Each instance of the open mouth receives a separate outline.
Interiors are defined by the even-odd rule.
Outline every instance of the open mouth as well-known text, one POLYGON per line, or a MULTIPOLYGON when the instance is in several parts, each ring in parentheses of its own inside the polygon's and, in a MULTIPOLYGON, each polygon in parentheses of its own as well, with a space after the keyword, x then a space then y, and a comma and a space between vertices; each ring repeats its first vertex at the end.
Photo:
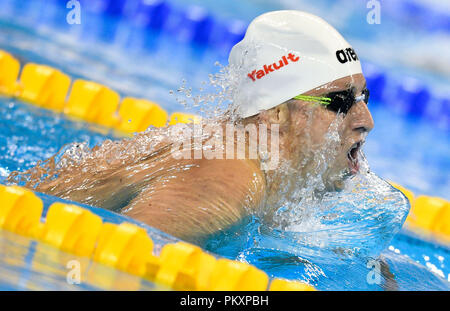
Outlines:
POLYGON ((363 144, 363 141, 359 141, 352 145, 347 154, 347 156, 349 161, 349 165, 350 173, 353 175, 357 174, 359 171, 360 166, 359 168, 358 154, 360 149, 363 144))

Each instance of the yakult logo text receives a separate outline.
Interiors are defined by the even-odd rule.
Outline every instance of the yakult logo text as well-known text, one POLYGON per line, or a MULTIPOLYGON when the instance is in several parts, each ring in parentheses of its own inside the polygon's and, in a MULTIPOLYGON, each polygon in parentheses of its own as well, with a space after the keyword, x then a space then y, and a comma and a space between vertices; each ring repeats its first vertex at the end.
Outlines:
POLYGON ((286 65, 290 64, 289 60, 292 62, 296 62, 301 58, 298 56, 293 55, 295 54, 290 53, 286 56, 282 56, 280 60, 269 65, 264 65, 262 69, 258 70, 253 70, 250 74, 249 72, 248 76, 253 82, 257 80, 255 79, 260 79, 266 75, 274 71, 274 70, 278 70, 285 66, 286 65))

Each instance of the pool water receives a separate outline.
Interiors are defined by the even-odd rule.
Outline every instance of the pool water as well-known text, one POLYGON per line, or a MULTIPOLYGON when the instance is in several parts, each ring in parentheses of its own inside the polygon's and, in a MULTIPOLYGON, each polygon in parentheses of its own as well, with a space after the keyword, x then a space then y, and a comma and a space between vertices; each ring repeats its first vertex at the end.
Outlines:
MULTIPOLYGON (((320 252, 316 249, 300 248, 295 252, 289 251, 289 245, 294 239, 285 236, 281 237, 261 234, 261 227, 257 220, 253 219, 243 223, 217 236, 210 237, 202 246, 213 253, 230 258, 242 260, 251 263, 267 272, 271 276, 308 281, 319 289, 338 289, 383 290, 383 284, 368 284, 367 276, 371 269, 367 268, 367 257, 350 257, 320 252)), ((0 133, 1 148, 0 165, 0 182, 5 183, 7 174, 14 170, 22 170, 32 167, 36 162, 47 158, 55 153, 66 144, 77 142, 87 142, 91 147, 107 139, 118 139, 120 138, 106 129, 93 126, 89 127, 84 123, 68 119, 64 116, 14 100, 3 98, 0 101, 0 114, 2 119, 0 133)), ((450 274, 450 269, 447 263, 450 253, 449 247, 432 241, 428 242, 407 231, 403 231, 394 237, 382 254, 396 278, 399 288, 412 290, 431 289, 450 290, 450 283, 446 280, 450 274)), ((65 282, 63 265, 61 275, 45 286, 39 282, 35 287, 48 288, 59 282, 65 282)), ((15 245, 19 242, 2 232, 2 245, 15 245)), ((172 240, 165 236, 156 244, 160 246, 172 240)), ((57 199, 42 195, 48 205, 57 199)), ((32 283, 39 278, 34 276, 22 276, 32 283)), ((7 270, 10 265, 7 261, 0 265, 7 270)), ((138 288, 149 289, 152 285, 145 284, 138 288)), ((90 289, 87 285, 79 289, 90 289)), ((47 263, 54 266, 59 263, 47 263)), ((149 234, 154 238, 155 232, 149 234)), ((9 248, 5 246, 3 253, 9 248)), ((21 284, 11 285, 21 287, 21 284)))
MULTIPOLYGON (((109 27, 122 30, 121 40, 99 39, 93 33, 91 38, 64 23, 61 28, 50 27, 44 23, 32 27, 26 23, 25 15, 15 20, 0 15, 0 48, 10 52, 24 63, 37 62, 57 67, 74 78, 84 78, 105 84, 124 95, 153 99, 170 112, 184 109, 168 91, 179 89, 184 77, 194 89, 203 86, 202 81, 208 80, 208 73, 217 71, 215 60, 226 65, 226 53, 177 40, 165 33, 145 34, 144 38, 131 36, 126 27, 118 27, 113 23, 104 23, 107 34, 109 27)), ((323 290, 337 289, 382 290, 385 286, 406 290, 450 290, 450 245, 403 229, 387 244, 381 253, 396 281, 396 285, 368 281, 372 267, 367 256, 341 256, 337 254, 318 254, 316 249, 306 249, 300 254, 289 250, 293 240, 278 238, 267 232, 256 219, 248 219, 218 236, 213 236, 202 244, 206 249, 221 256, 246 261, 255 265, 273 276, 304 280, 323 290)), ((424 119, 398 114, 388 109, 389 104, 384 101, 371 101, 370 106, 375 122, 375 129, 369 134, 364 149, 372 171, 383 179, 395 181, 419 194, 438 196, 449 199, 450 179, 450 132, 424 119)), ((107 129, 68 119, 64 116, 11 99, 0 97, 0 183, 5 183, 9 173, 16 170, 23 171, 52 156, 67 144, 75 142, 86 142, 91 147, 107 139, 120 139, 119 135, 107 129)), ((0 231, 0 271, 9 273, 0 282, 0 289, 36 289, 69 288, 65 279, 65 267, 55 260, 51 249, 43 248, 36 242, 0 231), (52 276, 44 271, 60 271, 52 276)), ((104 274, 106 279, 127 280, 133 289, 155 289, 154 285, 108 269, 104 274)), ((146 228, 159 246, 176 240, 151 228, 146 228)), ((80 289, 102 288, 102 283, 94 280, 76 287, 80 289)), ((43 195, 47 206, 57 199, 43 195)), ((102 216, 120 221, 115 216, 105 211, 102 216)))

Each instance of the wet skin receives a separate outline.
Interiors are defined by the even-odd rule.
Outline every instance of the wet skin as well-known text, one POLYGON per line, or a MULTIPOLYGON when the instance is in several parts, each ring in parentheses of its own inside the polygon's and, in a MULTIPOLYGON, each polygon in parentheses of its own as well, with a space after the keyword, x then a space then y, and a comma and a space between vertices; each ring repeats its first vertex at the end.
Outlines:
MULTIPOLYGON (((115 210, 120 209, 122 213, 177 237, 190 241, 228 227, 260 207, 276 201, 278 181, 274 178, 267 182, 273 172, 261 170, 260 160, 220 160, 216 159, 176 160, 162 145, 158 152, 132 165, 118 165, 89 176, 80 170, 71 173, 70 177, 62 174, 56 179, 41 183, 35 190, 72 200, 115 210)), ((373 127, 373 120, 365 102, 356 102, 345 116, 339 115, 322 107, 298 100, 292 100, 286 105, 282 105, 261 113, 244 121, 244 123, 252 122, 265 123, 269 126, 274 123, 280 124, 280 162, 287 160, 295 164, 304 160, 306 154, 318 150, 323 143, 330 124, 337 118, 341 118, 338 130, 341 140, 340 149, 331 169, 325 173, 324 177, 331 190, 335 190, 337 177, 344 170, 349 168, 348 152, 356 143, 364 140, 366 135, 373 127)), ((365 80, 362 73, 336 80, 304 94, 318 96, 331 92, 354 87, 357 97, 365 87, 365 80)), ((307 163, 299 169, 299 176, 305 176, 315 163, 307 163)))
MULTIPOLYGON (((106 165, 102 159, 98 161, 107 168, 95 174, 87 175, 81 170, 76 170, 50 181, 41 183, 35 190, 75 201, 115 210, 184 240, 195 242, 208 235, 231 226, 259 208, 276 204, 281 180, 277 180, 276 171, 262 171, 260 160, 206 160, 177 160, 173 158, 167 145, 161 144, 158 150, 138 163, 130 165, 116 165, 110 160, 106 165)), ((339 118, 338 132, 340 137, 340 145, 334 162, 324 174, 323 178, 330 191, 338 190, 341 173, 350 167, 348 153, 356 143, 364 141, 366 134, 374 128, 373 120, 366 104, 362 101, 355 103, 346 115, 337 114, 323 107, 299 100, 291 100, 284 104, 260 113, 243 121, 244 124, 253 123, 265 123, 270 130, 270 124, 280 124, 280 162, 287 161, 298 171, 292 178, 297 179, 313 171, 314 163, 304 162, 307 155, 316 152, 325 143, 325 136, 332 122, 339 118), (307 164, 296 167, 302 161, 307 164)), ((354 88, 357 97, 367 85, 362 73, 337 80, 305 93, 305 95, 320 96, 333 92, 354 88)), ((386 290, 398 290, 397 283, 386 262, 381 258, 383 281, 382 287, 386 290)), ((270 210, 265 209, 267 215, 271 214, 270 210)), ((130 142, 123 141, 124 146, 130 142)))

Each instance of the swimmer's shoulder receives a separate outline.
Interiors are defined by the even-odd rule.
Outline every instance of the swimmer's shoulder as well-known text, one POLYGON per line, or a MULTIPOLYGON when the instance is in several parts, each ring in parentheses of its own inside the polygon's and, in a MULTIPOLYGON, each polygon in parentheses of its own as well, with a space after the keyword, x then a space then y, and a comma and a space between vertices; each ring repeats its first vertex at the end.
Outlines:
POLYGON ((140 193, 129 205, 125 210, 124 214, 144 222, 159 229, 182 239, 191 240, 206 236, 228 227, 240 221, 253 209, 258 207, 264 197, 265 185, 264 177, 256 164, 245 160, 214 160, 184 160, 182 165, 190 169, 176 171, 164 182, 155 183, 140 193))
POLYGON ((207 199, 211 202, 222 202, 228 206, 232 206, 234 210, 239 210, 244 213, 250 209, 257 208, 260 204, 265 196, 266 186, 265 176, 256 160, 242 159, 195 159, 187 161, 191 163, 189 170, 184 170, 173 180, 177 185, 178 189, 183 188, 183 192, 196 193, 207 199))
POLYGON ((197 160, 195 163, 198 168, 198 172, 192 172, 195 174, 195 178, 205 181, 211 181, 222 185, 232 191, 241 192, 244 196, 248 192, 252 193, 259 198, 264 194, 266 185, 265 181, 265 177, 257 161, 246 159, 221 159, 205 160, 197 160))

